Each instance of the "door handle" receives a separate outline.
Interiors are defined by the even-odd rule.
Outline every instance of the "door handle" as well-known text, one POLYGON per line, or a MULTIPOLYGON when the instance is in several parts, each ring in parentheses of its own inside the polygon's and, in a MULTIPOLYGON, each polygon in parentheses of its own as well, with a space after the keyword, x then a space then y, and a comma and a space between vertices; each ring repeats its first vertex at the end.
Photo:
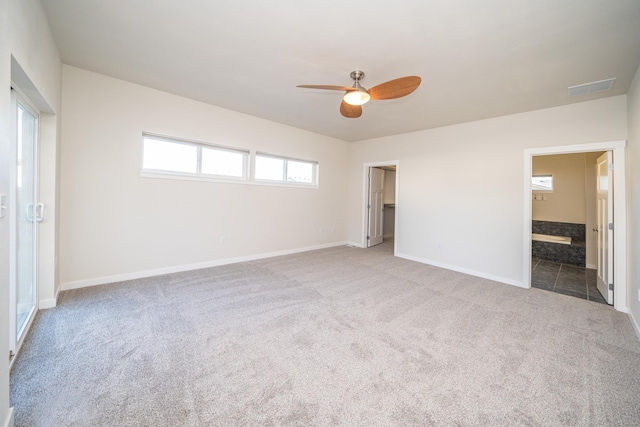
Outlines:
POLYGON ((27 221, 32 222, 34 221, 33 212, 33 208, 34 208, 33 204, 30 203, 25 205, 25 216, 27 220, 27 221))
POLYGON ((35 213, 35 220, 38 222, 42 222, 44 218, 44 203, 38 203, 36 204, 35 213))

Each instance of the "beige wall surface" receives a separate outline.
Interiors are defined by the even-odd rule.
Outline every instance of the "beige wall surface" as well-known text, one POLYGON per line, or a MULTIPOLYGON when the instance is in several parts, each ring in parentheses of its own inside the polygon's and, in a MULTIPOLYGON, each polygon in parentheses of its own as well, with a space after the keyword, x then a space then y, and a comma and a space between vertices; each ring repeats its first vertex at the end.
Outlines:
POLYGON ((546 200, 532 200, 532 220, 586 224, 585 153, 537 156, 532 158, 532 175, 553 175, 553 192, 534 192, 532 193, 544 196, 546 200))
POLYGON ((517 285, 522 285, 523 271, 523 241, 525 182, 524 171, 524 150, 528 148, 559 146, 597 142, 625 140, 627 135, 626 96, 618 96, 560 107, 501 117, 446 127, 352 143, 349 147, 350 176, 349 215, 349 242, 362 245, 363 163, 398 159, 401 173, 398 192, 398 227, 395 231, 397 252, 402 256, 517 285))
POLYGON ((331 244, 346 241, 347 149, 346 142, 300 130, 65 65, 63 75, 63 123, 61 170, 60 255, 60 279, 63 288, 111 280, 120 276, 196 265, 218 261, 331 244), (151 133, 259 151, 294 158, 319 161, 319 189, 146 178, 140 177, 142 132, 151 133))
MULTIPOLYGON (((396 171, 387 170, 385 171, 384 194, 384 204, 395 204, 396 184, 396 171)), ((393 237, 395 232, 395 207, 385 206, 384 212, 383 233, 384 237, 393 237)))
POLYGON ((627 232, 629 237, 628 248, 629 259, 627 261, 629 289, 628 301, 631 317, 639 337, 640 337, 640 232, 640 67, 636 74, 628 94, 628 155, 627 159, 628 175, 628 219, 627 232))

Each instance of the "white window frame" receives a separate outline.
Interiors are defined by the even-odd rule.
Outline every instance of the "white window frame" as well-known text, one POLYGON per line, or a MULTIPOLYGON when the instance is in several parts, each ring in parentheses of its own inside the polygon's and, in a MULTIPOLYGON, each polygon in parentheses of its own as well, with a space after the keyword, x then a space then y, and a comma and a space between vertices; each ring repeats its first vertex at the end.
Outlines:
POLYGON ((304 187, 319 188, 319 162, 302 159, 283 156, 262 152, 256 152, 253 164, 253 178, 256 183, 260 183, 268 185, 283 186, 304 187), (257 157, 264 157, 277 159, 279 160, 283 160, 282 180, 257 179, 256 174, 257 157), (286 181, 288 162, 291 161, 312 164, 312 182, 310 183, 291 181, 286 181))
POLYGON ((554 191, 554 182, 553 175, 551 174, 540 174, 538 175, 532 175, 532 192, 535 193, 553 193, 554 191), (534 185, 533 180, 535 178, 539 178, 541 177, 550 177, 551 179, 551 189, 545 189, 533 188, 534 185))
POLYGON ((141 163, 140 177, 157 178, 182 179, 186 180, 236 182, 245 182, 249 180, 250 162, 250 150, 209 143, 178 138, 144 132, 142 135, 141 154, 141 163), (195 173, 144 168, 144 143, 147 138, 166 142, 194 147, 197 149, 197 161, 195 173), (210 149, 235 153, 243 155, 243 167, 242 176, 238 177, 226 175, 208 174, 202 173, 202 149, 210 149))

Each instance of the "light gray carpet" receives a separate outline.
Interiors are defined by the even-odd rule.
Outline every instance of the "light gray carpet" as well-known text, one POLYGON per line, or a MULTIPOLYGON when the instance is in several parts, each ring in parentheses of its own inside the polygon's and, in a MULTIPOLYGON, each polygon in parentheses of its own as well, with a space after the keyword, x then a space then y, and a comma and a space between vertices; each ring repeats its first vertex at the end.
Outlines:
POLYGON ((640 345, 627 316, 604 305, 536 289, 526 290, 393 257, 389 243, 368 250, 342 247, 66 292, 62 294, 57 308, 40 312, 10 378, 12 403, 16 409, 16 426, 273 426, 277 425, 414 426, 560 426, 638 426, 640 422, 640 345))

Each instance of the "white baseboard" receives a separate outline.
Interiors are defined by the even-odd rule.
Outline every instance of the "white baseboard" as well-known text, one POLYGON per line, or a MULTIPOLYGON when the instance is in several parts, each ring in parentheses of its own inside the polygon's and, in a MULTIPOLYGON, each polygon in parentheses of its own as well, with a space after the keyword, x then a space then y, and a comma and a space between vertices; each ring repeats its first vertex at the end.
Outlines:
POLYGON ((633 327, 639 340, 640 340, 640 324, 637 320, 633 315, 633 314, 630 309, 628 312, 628 315, 631 321, 633 327))
POLYGON ((398 253, 396 256, 405 259, 418 262, 425 264, 474 276, 522 288, 528 288, 520 281, 514 280, 477 271, 430 260, 405 254, 398 253))
POLYGON ((597 269, 597 264, 586 264, 586 268, 589 269, 597 269))
POLYGON ((5 421, 3 425, 5 427, 13 427, 14 425, 14 408, 12 407, 10 407, 5 421))
POLYGON ((199 263, 169 267, 158 269, 135 272, 94 278, 62 283, 60 287, 63 291, 130 280, 156 276, 219 266, 280 256, 346 245, 351 243, 345 242, 335 242, 332 243, 300 248, 246 256, 223 259, 199 263))
POLYGON ((392 232, 391 234, 387 234, 383 235, 383 238, 390 238, 394 237, 394 235, 392 232))
POLYGON ((60 286, 56 290, 54 298, 40 300, 38 304, 38 309, 44 309, 55 308, 57 305, 57 301, 59 294, 60 290, 60 286))
POLYGON ((364 246, 360 243, 350 242, 346 242, 347 245, 359 248, 364 248, 364 246))

